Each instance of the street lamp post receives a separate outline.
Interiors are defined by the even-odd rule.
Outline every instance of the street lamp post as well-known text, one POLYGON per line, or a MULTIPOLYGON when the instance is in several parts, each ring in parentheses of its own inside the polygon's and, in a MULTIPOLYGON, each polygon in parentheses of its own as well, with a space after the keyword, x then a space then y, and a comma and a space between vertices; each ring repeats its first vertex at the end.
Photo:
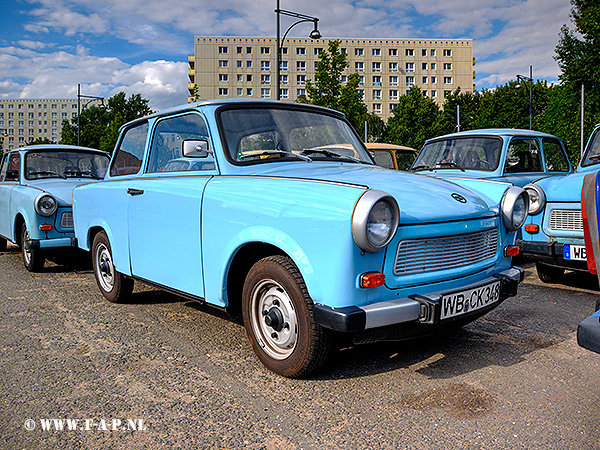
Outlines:
POLYGON ((520 87, 520 82, 528 82, 529 94, 529 128, 532 129, 532 96, 533 84, 532 71, 532 67, 530 64, 530 71, 529 77, 517 74, 516 77, 518 82, 517 87, 520 87))
POLYGON ((277 100, 280 100, 280 75, 281 53, 281 45, 290 30, 297 24, 305 22, 314 22, 314 27, 309 36, 312 39, 319 39, 322 37, 318 29, 318 18, 290 11, 280 9, 280 0, 277 0, 277 7, 274 11, 277 16, 277 53, 276 82, 277 86, 276 91, 277 92, 276 96, 277 100), (282 15, 291 16, 300 19, 294 23, 288 28, 283 37, 280 40, 280 16, 282 15))
POLYGON ((78 84, 78 90, 77 99, 78 103, 77 122, 77 145, 80 146, 80 124, 81 102, 81 98, 91 99, 85 103, 84 108, 91 102, 94 100, 101 100, 103 106, 104 104, 104 97, 100 97, 84 95, 80 94, 80 84, 78 84))

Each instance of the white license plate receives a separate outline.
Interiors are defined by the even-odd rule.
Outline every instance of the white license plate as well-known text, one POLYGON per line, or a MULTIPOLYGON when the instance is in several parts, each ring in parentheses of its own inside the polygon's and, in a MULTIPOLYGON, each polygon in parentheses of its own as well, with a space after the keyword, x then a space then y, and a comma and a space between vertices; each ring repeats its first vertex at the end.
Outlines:
POLYGON ((586 260, 586 250, 585 246, 564 244, 564 259, 584 261, 586 260))
POLYGON ((500 280, 492 283, 472 289, 448 294, 441 295, 441 311, 440 320, 446 319, 468 313, 488 306, 500 300, 500 280))

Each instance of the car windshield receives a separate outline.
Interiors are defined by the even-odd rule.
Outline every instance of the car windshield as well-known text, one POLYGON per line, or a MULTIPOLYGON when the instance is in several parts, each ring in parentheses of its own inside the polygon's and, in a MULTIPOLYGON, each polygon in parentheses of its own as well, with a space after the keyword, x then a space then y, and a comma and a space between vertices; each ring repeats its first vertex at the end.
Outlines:
POLYGON ((596 128, 592 137, 587 147, 586 152, 581 164, 583 167, 595 165, 600 163, 600 128, 596 128))
POLYGON ((57 151, 31 151, 26 154, 25 163, 25 179, 30 180, 45 178, 50 178, 87 177, 95 179, 100 179, 104 177, 109 161, 109 156, 90 152, 86 152, 59 150, 57 151))
POLYGON ((501 138, 491 137, 467 137, 463 138, 454 138, 438 140, 426 143, 413 164, 411 170, 418 171, 423 170, 446 169, 472 170, 493 171, 497 169, 500 159, 502 144, 501 138))
POLYGON ((316 111, 292 109, 283 107, 275 108, 250 108, 240 109, 225 109, 219 114, 229 159, 237 164, 250 164, 274 162, 284 159, 302 161, 325 160, 373 164, 372 160, 364 149, 362 143, 348 124, 335 116, 316 111))

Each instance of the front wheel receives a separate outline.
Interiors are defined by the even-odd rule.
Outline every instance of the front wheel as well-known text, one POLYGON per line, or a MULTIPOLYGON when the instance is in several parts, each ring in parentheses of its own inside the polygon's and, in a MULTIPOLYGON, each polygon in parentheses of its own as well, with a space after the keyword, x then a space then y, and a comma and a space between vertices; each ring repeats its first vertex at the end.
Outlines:
POLYGON ((133 279, 122 274, 116 270, 113 263, 111 246, 107 236, 104 232, 100 232, 94 237, 92 248, 92 260, 95 277, 99 288, 105 298, 111 302, 115 303, 122 302, 129 298, 133 290, 133 279))
POLYGON ((545 283, 554 283, 558 282, 561 277, 563 276, 565 269, 559 267, 551 266, 541 263, 536 263, 536 268, 538 276, 541 281, 545 283))
POLYGON ((242 297, 242 311, 245 328, 254 351, 262 363, 270 370, 285 377, 296 378, 308 375, 322 365, 328 355, 330 347, 330 332, 316 324, 313 319, 313 303, 309 296, 305 283, 298 269, 287 256, 271 256, 258 261, 250 270, 244 283, 242 297))
POLYGON ((25 223, 23 223, 21 233, 21 239, 20 241, 24 265, 27 270, 31 272, 39 272, 43 269, 45 262, 45 258, 40 248, 26 248, 25 244, 29 239, 29 233, 27 227, 25 223))

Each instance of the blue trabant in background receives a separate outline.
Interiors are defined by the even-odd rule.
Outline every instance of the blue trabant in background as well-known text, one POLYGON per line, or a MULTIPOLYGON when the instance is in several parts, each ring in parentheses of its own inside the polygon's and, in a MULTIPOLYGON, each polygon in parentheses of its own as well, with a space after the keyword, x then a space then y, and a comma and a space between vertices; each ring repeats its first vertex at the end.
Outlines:
POLYGON ((118 302, 130 296, 136 278, 241 315, 253 349, 263 365, 282 376, 301 377, 317 369, 326 359, 335 333, 342 333, 360 343, 432 334, 468 323, 515 294, 524 271, 512 266, 516 231, 527 217, 527 194, 522 188, 477 180, 463 180, 463 184, 377 167, 349 122, 339 113, 323 108, 279 101, 205 101, 168 110, 126 124, 122 129, 105 180, 73 190, 76 241, 81 249, 90 250, 97 284, 108 301, 118 302), (181 164, 182 159, 204 164, 181 164))
POLYGON ((7 241, 15 243, 22 249, 24 265, 30 271, 40 271, 44 265, 46 252, 62 248, 71 247, 71 240, 74 236, 72 209, 72 192, 75 186, 96 181, 104 176, 109 162, 109 155, 105 152, 83 147, 50 144, 27 146, 4 154, 0 170, 0 250, 6 249, 7 241))
POLYGON ((479 129, 450 134, 431 139, 426 142, 411 167, 411 171, 448 178, 459 177, 475 178, 508 182, 521 187, 535 180, 552 175, 573 173, 572 168, 561 140, 553 135, 536 131, 519 129, 479 129))
POLYGON ((522 233, 522 241, 518 241, 523 254, 535 260, 539 278, 545 282, 558 282, 565 269, 583 271, 587 271, 583 224, 581 210, 581 195, 583 180, 585 175, 600 170, 600 126, 596 126, 589 139, 584 153, 575 173, 562 177, 549 177, 524 186, 530 195, 530 206, 529 217, 522 233))

